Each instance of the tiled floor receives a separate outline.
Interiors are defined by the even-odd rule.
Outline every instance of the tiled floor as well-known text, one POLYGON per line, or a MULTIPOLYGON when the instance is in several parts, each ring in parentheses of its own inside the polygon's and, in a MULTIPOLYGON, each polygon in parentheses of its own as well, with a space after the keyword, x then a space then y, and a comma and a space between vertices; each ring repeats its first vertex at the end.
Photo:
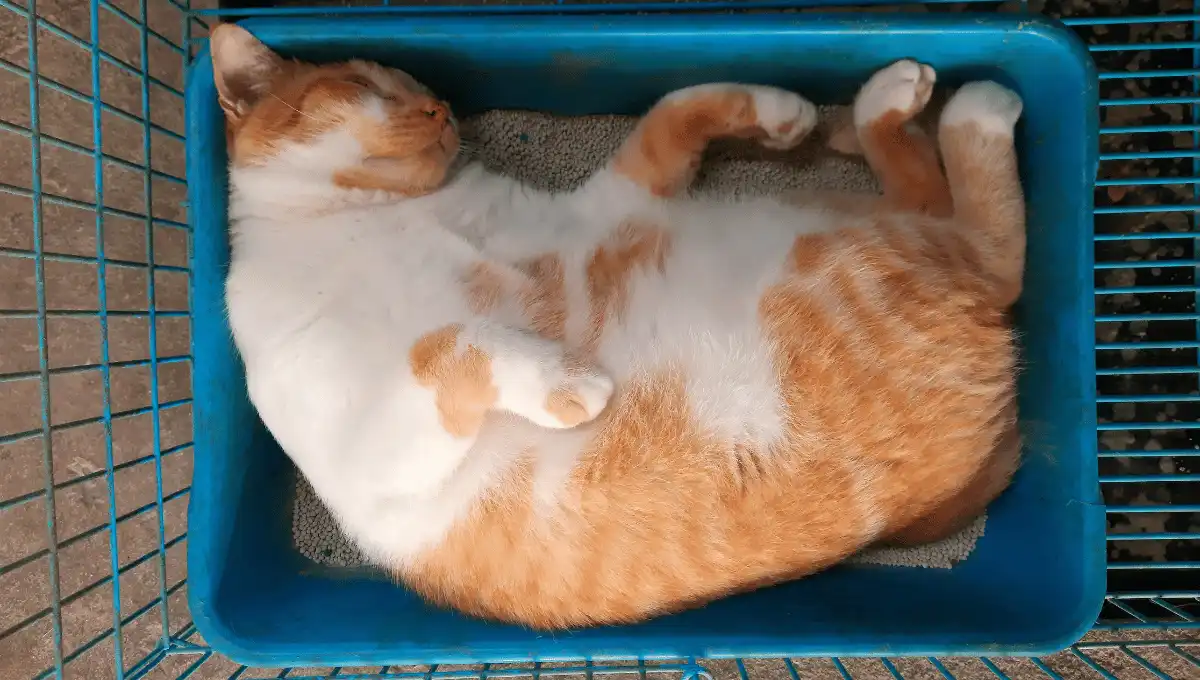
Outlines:
MULTIPOLYGON (((155 556, 160 540, 153 455, 156 417, 161 450, 173 452, 162 460, 162 492, 167 499, 191 482, 191 436, 189 319, 169 313, 188 310, 188 283, 187 266, 188 234, 172 223, 186 221, 185 187, 165 176, 184 176, 182 101, 175 92, 183 88, 183 56, 155 38, 147 40, 148 72, 158 81, 142 99, 140 31, 115 12, 104 9, 99 14, 100 47, 135 71, 104 60, 98 73, 101 100, 114 109, 100 112, 101 147, 105 155, 99 182, 95 176, 93 105, 43 83, 39 89, 38 122, 41 132, 65 143, 42 143, 40 175, 43 191, 66 200, 42 205, 42 247, 46 253, 44 303, 51 312, 46 325, 50 424, 79 424, 52 433, 55 529, 62 610, 62 648, 67 654, 113 627, 108 490, 104 474, 107 451, 104 425, 98 419, 107 404, 112 413, 112 456, 117 516, 122 517, 115 540, 120 568, 120 611, 127 617, 159 597, 162 566, 169 586, 184 580, 186 540, 171 542, 186 531, 186 494, 165 502, 161 518, 168 547, 162 564, 155 556), (107 330, 111 373, 107 391, 100 368, 102 345, 98 310, 102 300, 110 314, 107 330), (146 314, 121 314, 149 309, 149 262, 154 261, 155 334, 152 353, 160 359, 152 381, 150 320, 146 314), (98 245, 94 203, 99 186, 103 190, 104 242, 98 245), (155 126, 149 129, 150 167, 160 174, 145 182, 147 119, 155 126), (103 291, 96 260, 101 244, 106 261, 103 291), (151 413, 153 383, 159 404, 182 404, 151 413), (146 213, 165 220, 147 228, 146 213)), ((0 349, 0 373, 20 375, 0 382, 0 438, 42 428, 37 318, 13 312, 38 308, 34 260, 23 255, 35 247, 31 200, 28 196, 3 191, 0 196, 0 349)), ((51 615, 45 614, 10 636, 2 633, 43 611, 50 604, 46 498, 0 508, 0 566, 32 559, 0 576, 0 678, 26 678, 53 664, 51 615)), ((42 0, 36 11, 46 23, 37 32, 37 69, 40 75, 86 96, 93 92, 91 53, 54 30, 89 39, 88 5, 70 0, 42 0)), ((43 437, 37 435, 0 443, 0 500, 18 498, 44 488, 43 437)), ((33 186, 30 140, 9 126, 0 130, 0 182, 22 188, 33 186)), ((8 68, 0 70, 0 121, 27 129, 33 125, 27 77, 8 68)), ((124 627, 121 642, 126 666, 147 655, 161 636, 162 610, 156 606, 124 627)), ((19 69, 30 67, 25 17, 6 7, 0 7, 0 59, 19 69)), ((106 639, 68 666, 68 677, 112 678, 114 646, 106 639)), ((148 26, 176 44, 183 44, 181 12, 164 0, 150 1, 148 26)), ((188 623, 185 587, 169 596, 170 624, 176 630, 188 623)), ((113 6, 135 17, 140 12, 137 0, 114 0, 113 6)))

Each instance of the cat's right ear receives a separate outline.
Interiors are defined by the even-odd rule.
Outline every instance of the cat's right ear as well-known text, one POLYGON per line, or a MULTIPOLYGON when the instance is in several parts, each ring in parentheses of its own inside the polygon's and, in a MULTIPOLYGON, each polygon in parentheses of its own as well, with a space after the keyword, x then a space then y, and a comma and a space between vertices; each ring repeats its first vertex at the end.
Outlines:
POLYGON ((214 75, 220 105, 230 122, 238 122, 270 88, 271 83, 283 66, 283 60, 249 32, 236 24, 220 24, 211 29, 210 44, 214 75))

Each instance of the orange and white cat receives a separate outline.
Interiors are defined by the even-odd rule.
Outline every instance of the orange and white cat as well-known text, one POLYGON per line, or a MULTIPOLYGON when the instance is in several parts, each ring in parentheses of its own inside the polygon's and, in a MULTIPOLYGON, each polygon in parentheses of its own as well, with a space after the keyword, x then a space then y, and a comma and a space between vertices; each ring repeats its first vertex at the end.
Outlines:
POLYGON ((460 160, 457 126, 447 105, 403 72, 363 62, 319 66, 283 60, 238 26, 223 25, 211 34, 215 80, 229 130, 232 254, 226 297, 235 341, 244 358, 251 398, 270 430, 363 552, 427 599, 477 615, 544 628, 636 621, 825 568, 874 543, 915 543, 944 536, 971 520, 1006 487, 1019 459, 1014 400, 1015 352, 1007 311, 1021 291, 1025 215, 1012 138, 1022 101, 990 81, 967 84, 946 105, 938 135, 944 174, 932 141, 907 124, 930 99, 934 70, 906 60, 879 71, 861 90, 854 109, 859 144, 885 188, 883 197, 787 197, 729 202, 689 197, 686 191, 708 142, 722 136, 754 137, 773 148, 793 148, 816 124, 815 106, 796 94, 771 87, 711 83, 670 93, 648 113, 606 167, 573 193, 551 195, 460 160))

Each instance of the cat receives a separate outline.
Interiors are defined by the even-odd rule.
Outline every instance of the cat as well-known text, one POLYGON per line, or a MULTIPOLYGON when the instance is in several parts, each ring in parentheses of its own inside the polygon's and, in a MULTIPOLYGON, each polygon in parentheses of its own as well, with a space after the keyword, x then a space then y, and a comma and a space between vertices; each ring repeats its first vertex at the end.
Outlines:
POLYGON ((221 24, 210 35, 214 77, 229 140, 231 258, 226 299, 234 340, 244 360, 249 394, 267 427, 364 554, 430 602, 485 618, 545 629, 634 622, 820 571, 873 544, 909 545, 944 537, 974 519, 1007 486, 1019 462, 1015 399, 1016 351, 1008 312, 1020 293, 1024 253, 1024 208, 1012 135, 1023 105, 1016 94, 992 82, 971 82, 957 91, 942 113, 936 142, 909 123, 928 103, 937 75, 929 66, 905 59, 878 71, 861 89, 853 108, 859 146, 884 188, 880 197, 824 195, 716 201, 686 195, 707 143, 721 136, 747 137, 779 150, 799 145, 817 121, 815 106, 795 93, 764 86, 707 83, 670 93, 651 109, 608 163, 576 191, 552 196, 465 161, 452 111, 403 71, 358 61, 320 66, 283 59, 238 26, 221 24))

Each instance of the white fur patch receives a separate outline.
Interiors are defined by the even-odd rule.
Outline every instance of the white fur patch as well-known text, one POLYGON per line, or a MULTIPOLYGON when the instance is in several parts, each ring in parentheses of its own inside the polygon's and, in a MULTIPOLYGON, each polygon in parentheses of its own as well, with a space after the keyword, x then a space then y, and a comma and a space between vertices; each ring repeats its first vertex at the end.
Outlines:
POLYGON ((945 108, 939 125, 944 128, 973 124, 978 126, 986 134, 999 136, 1012 137, 1015 125, 1023 111, 1023 102, 1016 93, 996 83, 989 81, 977 81, 965 85, 957 91, 945 108))
POLYGON ((759 124, 767 134, 767 138, 761 141, 763 146, 775 149, 790 149, 800 143, 815 127, 817 120, 817 110, 814 104, 795 93, 777 88, 758 86, 752 86, 748 88, 752 94, 759 124))
POLYGON ((855 101, 853 112, 855 125, 859 127, 866 126, 891 111, 914 112, 923 108, 929 100, 936 77, 935 71, 930 67, 911 60, 901 60, 876 72, 861 89, 855 101))
POLYGON ((547 408, 548 397, 557 390, 567 390, 579 396, 587 410, 587 420, 594 418, 604 409, 613 391, 613 380, 602 373, 577 375, 567 367, 562 344, 535 337, 532 333, 494 324, 482 324, 469 332, 469 338, 462 339, 479 347, 491 357, 491 367, 494 385, 498 386, 500 407, 546 428, 559 429, 575 425, 565 424, 547 408))
POLYGON ((662 98, 661 101, 665 103, 676 103, 697 97, 701 97, 716 94, 722 94, 745 88, 746 86, 736 83, 707 83, 688 87, 673 91, 662 98))

